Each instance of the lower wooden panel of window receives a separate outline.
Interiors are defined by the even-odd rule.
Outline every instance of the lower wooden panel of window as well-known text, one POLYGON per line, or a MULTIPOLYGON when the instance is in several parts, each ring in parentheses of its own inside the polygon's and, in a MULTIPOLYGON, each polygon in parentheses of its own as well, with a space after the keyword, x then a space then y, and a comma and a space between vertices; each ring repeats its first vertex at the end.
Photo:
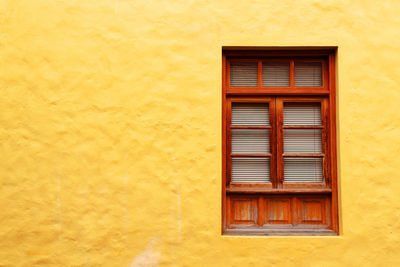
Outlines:
POLYGON ((227 226, 224 234, 259 235, 336 235, 336 232, 332 231, 331 226, 331 207, 330 194, 323 195, 307 194, 303 195, 291 194, 286 195, 266 194, 259 195, 241 194, 227 195, 227 226))

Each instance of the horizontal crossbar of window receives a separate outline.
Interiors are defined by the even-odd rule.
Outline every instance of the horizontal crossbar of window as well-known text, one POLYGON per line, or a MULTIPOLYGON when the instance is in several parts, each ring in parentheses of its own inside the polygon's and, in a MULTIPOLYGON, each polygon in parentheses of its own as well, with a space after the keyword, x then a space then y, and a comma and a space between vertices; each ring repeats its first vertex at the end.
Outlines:
POLYGON ((273 154, 267 153, 246 153, 248 154, 242 153, 234 153, 236 154, 231 154, 231 157, 271 157, 272 155, 273 154))
POLYGON ((309 153, 305 154, 307 153, 302 154, 300 153, 283 153, 283 157, 301 157, 299 158, 307 157, 324 157, 324 154, 320 153, 309 153))

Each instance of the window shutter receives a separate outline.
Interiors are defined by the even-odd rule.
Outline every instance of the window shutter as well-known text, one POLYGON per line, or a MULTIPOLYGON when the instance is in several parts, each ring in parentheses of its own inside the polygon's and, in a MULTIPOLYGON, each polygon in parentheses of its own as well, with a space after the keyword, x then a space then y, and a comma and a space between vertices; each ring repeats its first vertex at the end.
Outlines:
MULTIPOLYGON (((290 157, 287 155, 284 159, 284 182, 289 183, 309 183, 322 182, 323 178, 323 161, 322 157, 290 157)), ((284 129, 284 154, 322 154, 322 129, 314 129, 284 129)), ((312 127, 321 125, 321 110, 320 103, 284 103, 284 126, 308 126, 312 127)))
POLYGON ((241 125, 254 126, 256 125, 261 126, 265 126, 269 125, 269 113, 268 104, 260 103, 232 103, 232 110, 231 121, 232 119, 231 125, 241 125))
POLYGON ((265 158, 234 157, 232 160, 232 183, 264 183, 270 181, 270 158, 265 158))
POLYGON ((322 182, 323 178, 322 171, 322 158, 284 158, 284 181, 291 183, 309 183, 322 182))
POLYGON ((321 125, 321 109, 319 103, 285 103, 284 106, 284 122, 283 120, 284 125, 321 125))
POLYGON ((318 87, 322 86, 322 67, 321 63, 314 63, 316 62, 308 63, 297 63, 295 62, 294 72, 295 86, 298 87, 318 87))
POLYGON ((263 63, 262 68, 262 86, 267 87, 289 87, 290 85, 290 64, 288 63, 263 63))
POLYGON ((256 62, 231 62, 230 67, 230 86, 233 87, 257 87, 258 85, 258 63, 256 62))
MULTIPOLYGON (((233 183, 264 183, 270 181, 270 158, 262 155, 258 156, 256 154, 266 154, 270 152, 270 129, 237 129, 233 128, 231 131, 231 152, 234 157, 232 157, 232 168, 231 177, 233 183), (249 157, 240 154, 252 154, 257 156, 249 157)), ((269 105, 265 103, 232 103, 231 126, 269 126, 269 105)))
POLYGON ((284 153, 322 153, 322 149, 321 130, 319 129, 284 129, 284 153))
POLYGON ((265 129, 260 130, 250 129, 252 130, 244 129, 232 129, 232 153, 270 153, 270 146, 269 142, 270 140, 269 135, 269 130, 263 130, 265 129))

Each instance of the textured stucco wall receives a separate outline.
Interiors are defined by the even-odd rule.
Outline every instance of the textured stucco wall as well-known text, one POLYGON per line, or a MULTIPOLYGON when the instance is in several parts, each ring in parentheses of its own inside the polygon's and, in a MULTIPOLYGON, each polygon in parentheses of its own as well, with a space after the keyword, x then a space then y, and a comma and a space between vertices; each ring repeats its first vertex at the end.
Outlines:
POLYGON ((0 0, 0 9, 0 266, 205 266, 400 266, 400 52, 400 1, 264 1, 227 1, 47 0, 0 0), (223 45, 257 46, 338 46, 338 100, 339 172, 341 237, 229 237, 220 235, 221 167, 221 49, 223 45))

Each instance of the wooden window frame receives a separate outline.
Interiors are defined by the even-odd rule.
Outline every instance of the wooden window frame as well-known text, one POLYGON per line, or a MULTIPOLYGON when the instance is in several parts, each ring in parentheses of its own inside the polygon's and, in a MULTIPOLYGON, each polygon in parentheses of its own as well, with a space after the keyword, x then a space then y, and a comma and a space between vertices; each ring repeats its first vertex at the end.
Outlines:
MULTIPOLYGON (((271 97, 251 98, 242 98, 238 97, 240 98, 227 99, 227 121, 231 122, 231 112, 230 112, 232 103, 268 103, 269 109, 269 116, 270 126, 237 126, 229 125, 227 129, 227 158, 227 163, 226 167, 227 169, 226 186, 230 185, 231 179, 231 169, 232 157, 259 157, 263 158, 267 157, 270 158, 271 169, 270 172, 273 173, 276 171, 274 167, 276 164, 276 155, 275 146, 271 146, 271 150, 270 153, 264 154, 235 154, 231 153, 231 129, 269 129, 270 131, 271 143, 277 141, 275 140, 276 132, 275 134, 276 127, 271 126, 275 124, 275 103, 271 97)), ((263 184, 233 184, 233 187, 255 187, 272 188, 273 181, 263 184)))
POLYGON ((327 97, 297 97, 276 97, 277 129, 277 169, 278 167, 277 174, 278 185, 282 188, 324 188, 328 190, 328 186, 330 189, 330 181, 328 173, 330 168, 329 159, 329 146, 327 141, 328 117, 327 119, 328 110, 327 97), (297 183, 295 184, 285 183, 283 179, 283 163, 284 157, 323 157, 323 183, 297 183), (283 140, 284 142, 283 133, 284 129, 321 129, 322 153, 312 154, 306 154, 284 153, 283 148, 283 140), (322 126, 287 126, 283 125, 283 106, 285 102, 295 103, 293 102, 304 103, 320 103, 321 109, 321 116, 322 126))
MULTIPOLYGON (((336 48, 329 48, 308 49, 300 48, 286 49, 276 48, 266 49, 224 48, 222 55, 222 230, 222 234, 237 235, 339 235, 337 172, 336 112, 335 64, 336 48), (271 167, 271 183, 259 184, 231 184, 231 158, 238 155, 231 155, 231 128, 256 128, 258 127, 230 126, 232 102, 253 102, 269 103, 270 127, 260 127, 270 129, 271 146, 269 155, 261 155, 265 157, 270 157, 271 167), (287 128, 312 128, 322 129, 322 153, 308 156, 313 157, 323 157, 323 183, 291 184, 283 182, 283 156, 297 157, 301 155, 283 155, 283 131, 287 128), (283 102, 321 102, 321 114, 322 126, 283 126, 283 102), (258 87, 230 87, 229 66, 230 61, 239 62, 258 62, 258 87), (263 62, 290 62, 290 87, 262 87, 262 66, 263 62), (294 87, 294 66, 295 62, 322 62, 322 87, 294 87), (290 202, 290 210, 294 215, 286 221, 296 223, 290 226, 277 224, 276 228, 266 223, 272 221, 266 217, 264 209, 271 203, 271 199, 277 199, 284 207, 290 202), (242 201, 247 197, 252 208, 255 202, 258 208, 254 224, 243 226, 239 222, 236 230, 237 219, 233 217, 231 210, 238 206, 233 201, 242 201), (323 227, 317 227, 318 221, 311 223, 301 216, 301 206, 321 207, 321 211, 326 212, 325 222, 329 220, 328 224, 323 227)), ((261 156, 247 154, 246 156, 261 156)))

